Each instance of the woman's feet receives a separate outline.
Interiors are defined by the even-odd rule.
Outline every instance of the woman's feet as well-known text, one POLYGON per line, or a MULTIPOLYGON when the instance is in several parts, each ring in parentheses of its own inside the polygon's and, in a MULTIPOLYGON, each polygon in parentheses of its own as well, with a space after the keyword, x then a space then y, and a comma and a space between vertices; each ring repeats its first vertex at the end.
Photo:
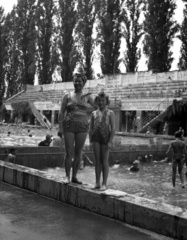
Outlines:
POLYGON ((91 189, 95 190, 99 190, 100 188, 100 184, 97 184, 91 189))
POLYGON ((74 183, 78 184, 82 184, 82 182, 78 180, 78 179, 74 177, 75 178, 72 178, 71 182, 74 183))

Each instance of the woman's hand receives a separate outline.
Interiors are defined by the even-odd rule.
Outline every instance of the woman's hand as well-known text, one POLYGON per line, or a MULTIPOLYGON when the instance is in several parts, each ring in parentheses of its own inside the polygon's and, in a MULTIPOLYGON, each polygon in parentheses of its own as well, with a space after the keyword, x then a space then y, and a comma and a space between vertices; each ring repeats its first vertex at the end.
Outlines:
POLYGON ((61 138, 62 138, 63 134, 62 132, 58 131, 57 135, 61 138))
POLYGON ((63 131, 62 127, 59 127, 59 129, 57 134, 61 139, 63 136, 63 131))

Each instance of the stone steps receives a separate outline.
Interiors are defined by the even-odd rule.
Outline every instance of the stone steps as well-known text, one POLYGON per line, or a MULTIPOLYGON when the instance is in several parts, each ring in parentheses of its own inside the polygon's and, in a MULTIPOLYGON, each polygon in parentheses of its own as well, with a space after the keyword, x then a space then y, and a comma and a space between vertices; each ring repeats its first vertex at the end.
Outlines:
MULTIPOLYGON (((128 98, 126 99, 132 98, 130 99, 153 98, 159 98, 174 97, 176 96, 176 92, 180 89, 187 89, 187 81, 178 81, 166 82, 167 81, 160 83, 154 83, 136 84, 125 86, 118 86, 117 88, 107 87, 105 89, 106 93, 110 96, 111 100, 114 99, 123 99, 128 98)), ((24 92, 8 101, 11 103, 12 102, 18 101, 50 101, 57 102, 61 101, 62 98, 65 93, 64 90, 50 90, 46 91, 39 91, 35 92, 29 91, 24 92)), ((98 88, 89 88, 88 91, 95 95, 96 94, 98 93, 98 88)), ((70 90, 69 88, 68 91, 70 90)))

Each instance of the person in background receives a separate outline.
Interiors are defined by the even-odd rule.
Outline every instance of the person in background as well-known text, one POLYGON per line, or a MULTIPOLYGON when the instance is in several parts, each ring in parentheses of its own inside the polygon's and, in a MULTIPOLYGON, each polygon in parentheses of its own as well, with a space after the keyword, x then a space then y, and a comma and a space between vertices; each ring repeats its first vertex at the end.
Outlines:
POLYGON ((153 134, 153 130, 151 126, 149 125, 147 128, 146 134, 153 134))
MULTIPOLYGON (((183 131, 182 127, 179 127, 179 131, 182 132, 181 139, 181 140, 185 142, 184 133, 184 129, 183 131)), ((184 165, 186 165, 186 170, 185 175, 187 179, 187 155, 185 158, 184 165)))
POLYGON ((169 126, 167 121, 166 121, 163 128, 163 135, 168 135, 169 126))
POLYGON ((107 107, 110 103, 109 98, 104 92, 100 92, 95 98, 95 102, 99 109, 92 112, 91 116, 90 125, 90 140, 92 144, 93 142, 93 148, 96 161, 95 169, 96 179, 96 183, 94 189, 106 190, 107 186, 107 182, 109 169, 109 165, 108 161, 109 155, 109 151, 112 146, 112 141, 114 137, 115 131, 115 116, 113 111, 108 109, 107 107), (101 171, 103 175, 103 179, 102 186, 100 186, 100 183, 101 171))
POLYGON ((64 139, 60 137, 57 135, 55 138, 54 136, 50 144, 50 147, 64 147, 64 139))
POLYGON ((139 163, 141 163, 137 160, 135 160, 129 170, 132 172, 138 172, 139 170, 139 163))
POLYGON ((9 152, 8 154, 7 152, 7 158, 6 156, 5 162, 11 162, 15 164, 16 157, 15 148, 11 148, 9 152))
POLYGON ((181 138, 181 140, 185 141, 183 140, 185 140, 184 137, 184 131, 181 126, 180 128, 179 126, 179 130, 177 131, 180 131, 182 133, 181 138))
POLYGON ((82 182, 77 179, 77 174, 80 164, 81 157, 82 151, 87 135, 89 127, 87 112, 91 104, 91 106, 95 107, 94 102, 90 94, 84 94, 83 89, 86 83, 87 79, 80 67, 77 72, 74 74, 73 79, 74 91, 65 94, 62 100, 60 109, 59 114, 59 127, 58 136, 64 137, 66 153, 65 164, 65 168, 66 176, 65 183, 70 183, 70 171, 72 165, 72 175, 71 182, 78 184, 82 184, 82 182), (73 163, 71 162, 74 157, 73 163))
POLYGON ((52 140, 52 136, 48 134, 46 135, 46 139, 42 141, 37 145, 39 146, 49 146, 52 140))
POLYGON ((171 141, 167 152, 166 153, 167 155, 172 154, 172 181, 173 187, 175 187, 176 177, 176 173, 178 167, 178 172, 180 177, 181 183, 182 188, 184 188, 183 171, 183 167, 186 156, 186 147, 185 142, 181 140, 182 133, 181 131, 177 131, 176 133, 175 131, 175 140, 171 141))
POLYGON ((31 137, 32 137, 32 134, 30 129, 28 129, 28 136, 31 137))

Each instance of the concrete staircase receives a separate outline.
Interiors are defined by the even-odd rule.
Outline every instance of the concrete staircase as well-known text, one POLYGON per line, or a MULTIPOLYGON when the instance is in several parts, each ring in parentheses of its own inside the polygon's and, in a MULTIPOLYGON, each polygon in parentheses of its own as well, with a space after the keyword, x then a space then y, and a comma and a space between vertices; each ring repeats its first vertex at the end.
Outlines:
POLYGON ((159 103, 157 107, 151 111, 149 111, 149 115, 142 119, 141 128, 136 131, 139 133, 145 133, 147 129, 148 126, 151 126, 153 129, 159 122, 163 122, 165 117, 167 116, 167 108, 173 103, 173 99, 175 98, 171 97, 173 98, 167 98, 163 101, 159 103), (164 107, 165 111, 160 111, 160 109, 163 109, 164 107))

